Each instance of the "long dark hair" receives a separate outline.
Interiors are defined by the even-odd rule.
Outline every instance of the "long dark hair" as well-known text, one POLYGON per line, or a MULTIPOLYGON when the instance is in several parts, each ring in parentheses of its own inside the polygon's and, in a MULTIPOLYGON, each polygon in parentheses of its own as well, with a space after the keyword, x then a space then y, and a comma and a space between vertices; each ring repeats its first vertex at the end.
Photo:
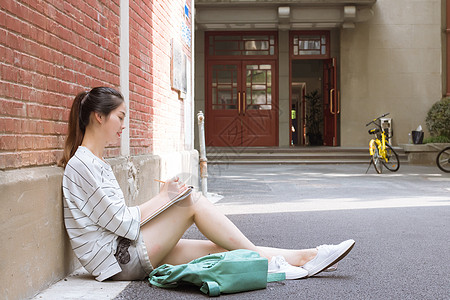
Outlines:
POLYGON ((77 149, 81 145, 85 132, 86 128, 89 124, 91 112, 97 112, 105 116, 107 116, 115 109, 121 105, 124 100, 120 92, 112 88, 106 87, 94 87, 90 92, 85 91, 78 94, 75 98, 72 105, 69 118, 68 127, 68 134, 64 148, 63 156, 57 165, 65 167, 70 158, 74 155, 77 149))

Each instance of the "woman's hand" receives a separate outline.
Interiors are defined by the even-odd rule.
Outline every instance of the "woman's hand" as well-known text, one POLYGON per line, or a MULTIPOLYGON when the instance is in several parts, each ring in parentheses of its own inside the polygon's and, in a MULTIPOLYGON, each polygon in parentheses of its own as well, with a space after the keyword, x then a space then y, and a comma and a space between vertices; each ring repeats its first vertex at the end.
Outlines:
POLYGON ((181 193, 187 189, 187 186, 182 182, 180 180, 177 176, 166 181, 162 186, 160 192, 161 194, 165 194, 171 199, 177 195, 181 193))

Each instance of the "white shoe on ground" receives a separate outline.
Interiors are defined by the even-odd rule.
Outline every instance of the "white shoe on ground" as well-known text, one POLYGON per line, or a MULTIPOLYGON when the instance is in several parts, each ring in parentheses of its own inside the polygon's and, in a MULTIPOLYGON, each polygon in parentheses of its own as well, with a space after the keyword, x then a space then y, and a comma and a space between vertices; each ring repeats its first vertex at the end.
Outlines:
POLYGON ((299 267, 293 266, 288 263, 283 256, 274 256, 271 260, 268 265, 268 273, 285 273, 286 279, 299 279, 308 276, 308 271, 307 271, 301 267, 299 267))
POLYGON ((351 239, 341 243, 337 245, 322 245, 317 248, 318 252, 315 258, 308 262, 301 267, 308 271, 308 278, 315 275, 334 265, 348 254, 354 246, 355 241, 351 239))

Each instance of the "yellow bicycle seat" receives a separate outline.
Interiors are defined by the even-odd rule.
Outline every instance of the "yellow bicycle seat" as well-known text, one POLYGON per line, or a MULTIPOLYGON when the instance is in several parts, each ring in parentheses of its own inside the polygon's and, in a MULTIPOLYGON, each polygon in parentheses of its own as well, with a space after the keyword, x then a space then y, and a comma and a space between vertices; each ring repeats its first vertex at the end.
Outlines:
POLYGON ((378 128, 375 128, 371 129, 367 132, 370 134, 376 134, 380 132, 380 129, 378 128))

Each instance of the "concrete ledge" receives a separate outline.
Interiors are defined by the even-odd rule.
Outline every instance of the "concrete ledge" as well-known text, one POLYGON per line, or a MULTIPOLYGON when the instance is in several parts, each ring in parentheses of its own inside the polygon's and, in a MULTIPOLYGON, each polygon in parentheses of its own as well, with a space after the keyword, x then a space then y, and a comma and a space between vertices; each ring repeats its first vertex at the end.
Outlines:
POLYGON ((450 143, 430 143, 428 144, 405 144, 401 145, 405 152, 408 157, 408 163, 415 165, 436 165, 436 157, 439 151, 446 147, 450 147, 450 143))
MULTIPOLYGON (((63 173, 63 169, 55 166, 0 171, 0 221, 1 234, 0 239, 0 287, 3 292, 1 299, 24 299, 29 298, 70 274, 81 266, 73 254, 65 231, 63 219, 62 190, 61 186, 63 173)), ((195 149, 161 155, 144 155, 127 158, 121 157, 108 160, 112 167, 129 205, 137 205, 150 199, 159 192, 159 183, 155 182, 153 178, 165 178, 175 175, 185 174, 190 176, 188 183, 198 186, 198 153, 195 149)))
POLYGON ((0 192, 1 196, 0 207, 1 230, 0 241, 1 264, 0 281, 3 292, 2 299, 22 299, 32 296, 38 291, 45 288, 70 273, 77 265, 67 238, 63 222, 62 190, 61 186, 63 169, 56 167, 38 167, 0 172, 0 192))
POLYGON ((198 153, 195 149, 190 151, 183 151, 157 155, 148 155, 136 156, 128 158, 122 157, 108 160, 112 167, 129 205, 137 205, 142 203, 151 198, 159 192, 160 183, 153 180, 158 179, 164 180, 174 176, 178 176, 189 184, 198 187, 198 178, 199 162, 198 153))
POLYGON ((160 173, 160 157, 153 155, 143 155, 141 156, 125 158, 127 157, 121 157, 107 160, 111 165, 121 188, 127 201, 128 205, 138 205, 151 198, 159 192, 159 184, 151 179, 159 175, 154 175, 160 173))

